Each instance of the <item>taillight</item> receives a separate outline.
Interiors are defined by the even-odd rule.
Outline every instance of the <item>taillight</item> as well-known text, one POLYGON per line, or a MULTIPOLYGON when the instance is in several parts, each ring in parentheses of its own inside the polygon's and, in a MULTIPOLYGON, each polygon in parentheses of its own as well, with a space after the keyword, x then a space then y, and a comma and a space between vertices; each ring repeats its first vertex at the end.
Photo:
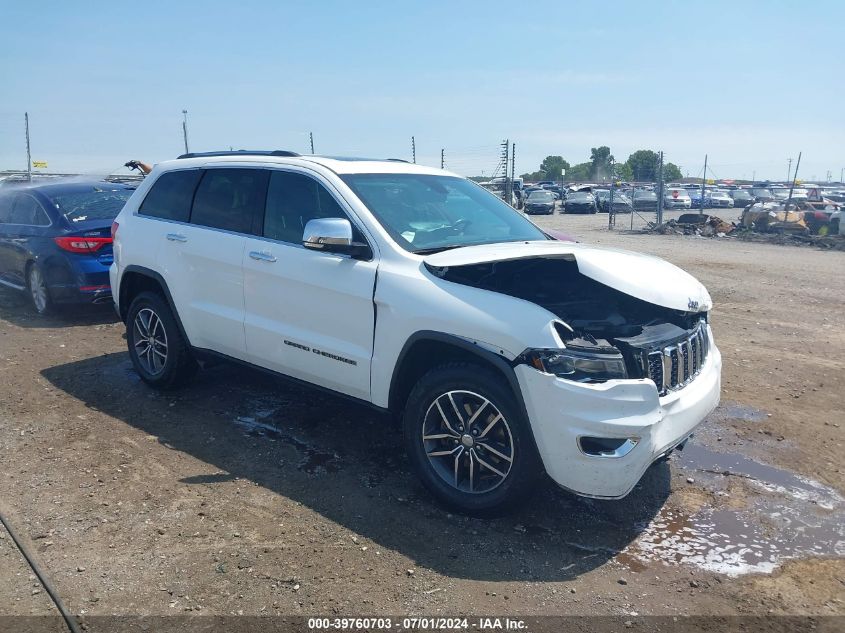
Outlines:
POLYGON ((112 225, 111 226, 111 235, 113 241, 115 237, 119 227, 119 223, 117 221, 113 221, 112 225))
POLYGON ((98 250, 107 244, 112 244, 112 237, 90 237, 68 236, 66 237, 58 237, 54 238, 55 243, 61 248, 67 251, 75 253, 91 253, 98 250))

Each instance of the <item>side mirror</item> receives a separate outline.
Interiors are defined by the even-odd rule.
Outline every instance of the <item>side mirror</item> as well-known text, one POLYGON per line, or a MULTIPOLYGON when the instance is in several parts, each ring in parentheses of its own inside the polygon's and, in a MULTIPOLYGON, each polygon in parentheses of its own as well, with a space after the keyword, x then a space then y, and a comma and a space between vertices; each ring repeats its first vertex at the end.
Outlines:
POLYGON ((308 249, 341 254, 345 254, 357 259, 372 259, 372 252, 368 244, 353 242, 352 227, 350 221, 344 218, 321 218, 309 220, 305 227, 303 235, 303 246, 308 249))

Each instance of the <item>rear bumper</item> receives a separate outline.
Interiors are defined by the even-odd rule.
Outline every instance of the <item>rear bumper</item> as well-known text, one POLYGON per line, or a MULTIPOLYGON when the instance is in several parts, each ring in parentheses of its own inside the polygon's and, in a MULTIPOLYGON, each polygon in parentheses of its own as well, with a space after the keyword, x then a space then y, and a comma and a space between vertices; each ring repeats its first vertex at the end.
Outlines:
POLYGON ((84 257, 68 258, 66 265, 60 266, 46 266, 46 273, 50 297, 53 302, 61 304, 97 304, 111 301, 111 288, 109 276, 109 265, 94 258, 84 257))
POLYGON ((89 285, 85 286, 55 285, 49 287, 50 297, 53 302, 60 304, 94 304, 111 303, 112 299, 111 286, 107 284, 105 285, 89 285))
POLYGON ((652 380, 617 380, 596 384, 585 384, 564 380, 523 365, 515 368, 538 449, 546 471, 557 484, 579 495, 601 498, 621 498, 628 494, 652 463, 691 435, 696 426, 718 405, 720 396, 721 355, 715 345, 711 345, 710 352, 699 375, 686 387, 660 398, 652 380), (633 439, 634 447, 622 456, 588 455, 580 449, 579 438, 586 437, 633 439))

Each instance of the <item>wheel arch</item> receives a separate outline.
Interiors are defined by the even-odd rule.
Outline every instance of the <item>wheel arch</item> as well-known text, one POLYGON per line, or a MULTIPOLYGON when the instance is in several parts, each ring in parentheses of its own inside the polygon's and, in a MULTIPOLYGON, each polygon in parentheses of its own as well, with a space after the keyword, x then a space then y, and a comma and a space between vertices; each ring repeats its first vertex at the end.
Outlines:
POLYGON ((458 361, 473 362, 489 368, 504 379, 509 386, 524 417, 531 427, 520 386, 512 365, 507 359, 464 338, 446 333, 434 331, 418 331, 409 337, 398 356, 391 380, 388 401, 388 408, 395 417, 400 417, 408 396, 416 383, 428 370, 445 363, 458 361))
POLYGON ((185 330, 166 281, 158 272, 141 266, 129 265, 124 270, 121 276, 119 284, 118 304, 120 317, 125 324, 130 306, 136 296, 143 292, 154 292, 163 297, 168 304, 181 334, 185 341, 190 345, 190 340, 185 330))

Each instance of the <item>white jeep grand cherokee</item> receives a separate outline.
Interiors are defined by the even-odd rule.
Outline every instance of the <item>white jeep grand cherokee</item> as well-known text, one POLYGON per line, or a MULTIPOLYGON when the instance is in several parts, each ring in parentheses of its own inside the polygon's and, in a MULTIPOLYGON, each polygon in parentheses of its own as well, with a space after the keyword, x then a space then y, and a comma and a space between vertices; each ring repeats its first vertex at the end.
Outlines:
POLYGON ((281 151, 192 154, 156 166, 116 218, 111 282, 117 308, 127 327, 128 351, 138 373, 151 387, 170 388, 186 381, 205 358, 221 357, 272 371, 366 403, 400 418, 409 459, 425 486, 440 500, 467 513, 498 511, 527 497, 544 471, 559 485, 580 495, 612 499, 626 495, 654 461, 684 442, 719 402, 721 359, 707 321, 712 299, 700 282, 675 266, 649 256, 554 240, 493 194, 456 174, 394 160, 368 160, 306 156, 281 151))

